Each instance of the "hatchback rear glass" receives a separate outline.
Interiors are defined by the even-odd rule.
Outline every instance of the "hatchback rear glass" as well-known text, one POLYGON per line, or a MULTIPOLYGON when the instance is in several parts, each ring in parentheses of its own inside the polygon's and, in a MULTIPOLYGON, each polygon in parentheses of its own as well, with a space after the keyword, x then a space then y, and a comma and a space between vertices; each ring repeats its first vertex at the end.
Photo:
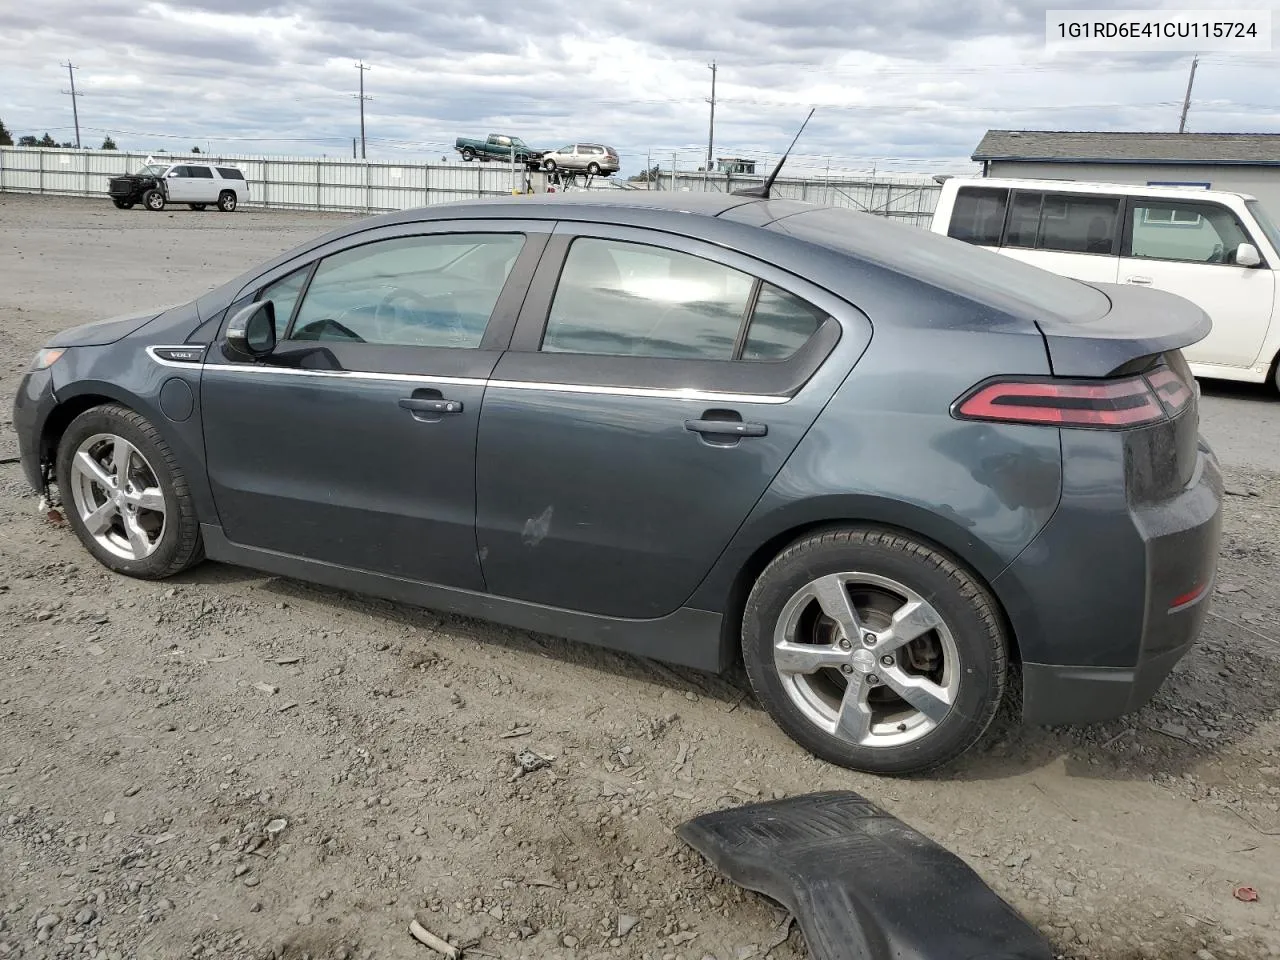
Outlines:
POLYGON ((965 242, 944 237, 922 227, 909 226, 845 209, 821 208, 789 216, 771 225, 771 229, 854 256, 964 297, 1011 313, 1030 312, 1076 322, 1095 321, 1110 312, 1111 302, 1101 291, 1087 284, 1021 262, 965 242))

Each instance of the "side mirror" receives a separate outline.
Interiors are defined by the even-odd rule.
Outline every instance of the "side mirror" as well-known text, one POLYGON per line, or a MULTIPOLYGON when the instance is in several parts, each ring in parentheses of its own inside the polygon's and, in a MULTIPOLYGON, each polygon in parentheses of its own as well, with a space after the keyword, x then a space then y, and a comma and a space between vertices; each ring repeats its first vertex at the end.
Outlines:
POLYGON ((178 176, 178 171, 172 170, 165 175, 169 178, 174 178, 178 176))
POLYGON ((256 359, 267 356, 273 352, 277 343, 274 304, 270 299, 248 304, 234 314, 228 325, 226 333, 226 345, 235 353, 245 357, 256 359))
POLYGON ((1235 256, 1234 261, 1236 265, 1244 267, 1254 267, 1260 265, 1261 261, 1260 253, 1254 244, 1247 242, 1243 242, 1238 245, 1235 251, 1235 256))

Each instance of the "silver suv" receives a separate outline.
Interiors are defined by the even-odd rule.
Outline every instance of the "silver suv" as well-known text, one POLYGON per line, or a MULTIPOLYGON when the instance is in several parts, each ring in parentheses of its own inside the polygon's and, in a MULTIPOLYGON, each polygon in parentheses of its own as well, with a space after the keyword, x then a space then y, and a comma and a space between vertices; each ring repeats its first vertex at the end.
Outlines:
POLYGON ((111 178, 108 187, 109 194, 116 208, 129 209, 139 203, 151 211, 162 211, 167 203, 186 203, 194 210, 203 210, 210 205, 215 205, 223 212, 233 212, 242 200, 248 199, 248 186, 242 171, 234 167, 209 164, 183 162, 174 164, 148 163, 134 174, 111 178))
POLYGON ((571 171, 583 171, 593 175, 603 174, 610 175, 617 172, 620 166, 618 154, 612 147, 599 144, 589 144, 579 143, 565 146, 544 154, 542 158, 543 169, 549 172, 559 169, 571 171))

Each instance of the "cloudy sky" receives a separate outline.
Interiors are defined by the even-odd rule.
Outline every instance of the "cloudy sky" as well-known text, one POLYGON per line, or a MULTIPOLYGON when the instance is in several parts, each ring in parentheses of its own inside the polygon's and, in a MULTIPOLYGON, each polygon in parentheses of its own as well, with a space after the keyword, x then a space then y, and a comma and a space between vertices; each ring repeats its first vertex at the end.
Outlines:
MULTIPOLYGON (((367 62, 369 158, 436 158, 451 150, 454 137, 504 130, 546 149, 576 139, 611 143, 622 153, 625 172, 639 171, 647 160, 693 168, 705 157, 712 59, 718 63, 716 155, 777 156, 811 105, 818 110, 794 156, 796 166, 837 170, 962 171, 986 128, 1176 130, 1191 54, 1047 54, 1044 10, 1106 4, 1010 0, 608 0, 580 5, 488 0, 0 0, 0 117, 15 136, 50 132, 59 140, 75 139, 64 61, 75 62, 83 141, 97 147, 109 133, 123 149, 188 149, 194 144, 224 153, 348 155, 359 129, 356 60, 367 62)), ((1211 54, 1201 57, 1188 128, 1193 131, 1280 131, 1277 54, 1211 54)), ((1197 0, 1200 8, 1249 5, 1197 0)), ((1163 4, 1130 0, 1124 6, 1158 8, 1163 4)))

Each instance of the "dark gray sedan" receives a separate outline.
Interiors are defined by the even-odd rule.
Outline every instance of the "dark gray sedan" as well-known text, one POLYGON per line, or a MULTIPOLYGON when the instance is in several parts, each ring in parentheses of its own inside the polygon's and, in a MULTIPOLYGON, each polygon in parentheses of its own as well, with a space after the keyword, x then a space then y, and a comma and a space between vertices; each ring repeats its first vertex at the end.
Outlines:
POLYGON ((1027 722, 1060 723, 1109 719, 1144 704, 1198 635, 1215 573, 1222 483, 1215 458, 1198 436, 1197 389, 1179 350, 1207 335, 1210 320, 1189 302, 1159 292, 1080 283, 917 229, 838 209, 739 196, 643 193, 602 199, 586 195, 435 206, 363 220, 291 251, 180 308, 82 326, 52 339, 27 372, 13 411, 25 473, 34 487, 62 504, 82 544, 109 569, 144 579, 172 576, 206 557, 716 671, 741 658, 759 699, 789 736, 830 762, 881 773, 911 772, 952 760, 979 740, 1015 683, 1027 722))

